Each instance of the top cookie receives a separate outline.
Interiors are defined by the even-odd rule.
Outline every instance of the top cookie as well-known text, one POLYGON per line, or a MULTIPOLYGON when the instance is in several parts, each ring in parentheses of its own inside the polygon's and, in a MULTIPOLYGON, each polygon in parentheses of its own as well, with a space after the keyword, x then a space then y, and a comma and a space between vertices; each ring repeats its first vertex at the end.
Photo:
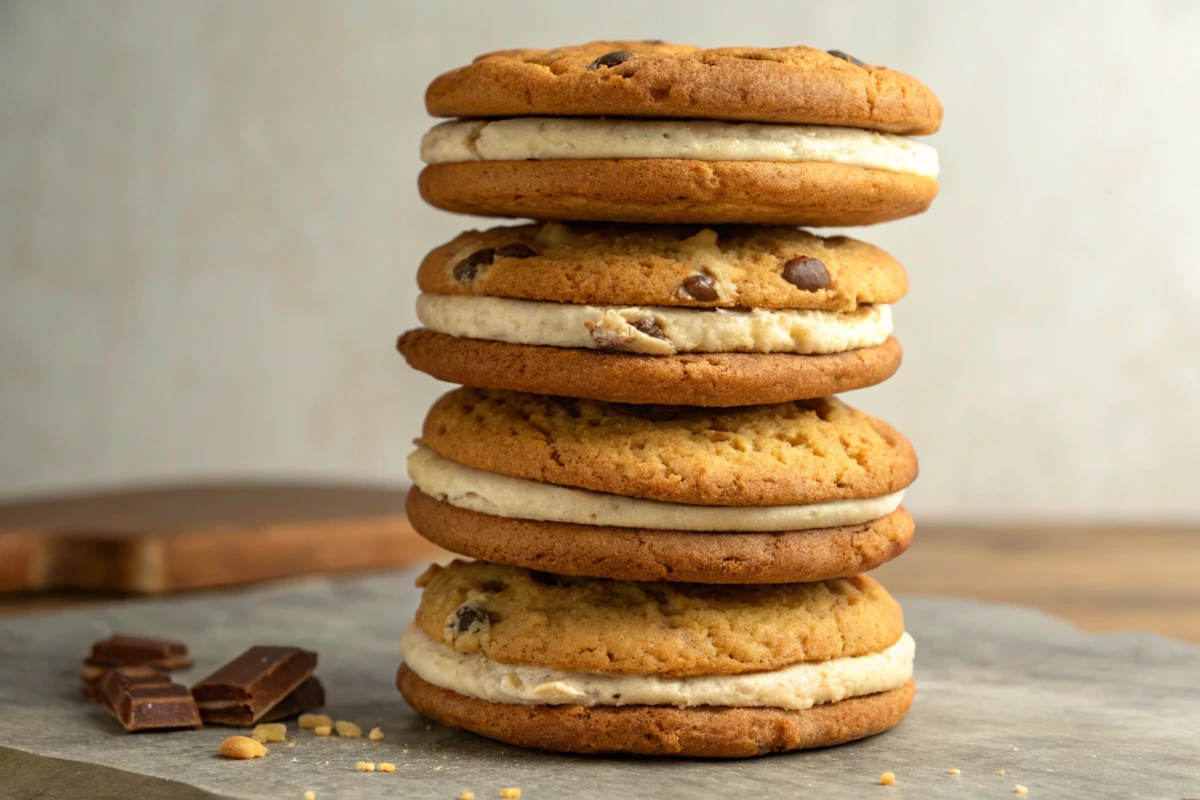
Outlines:
POLYGON ((744 226, 659 226, 567 224, 552 222, 467 231, 427 254, 418 271, 418 285, 423 292, 485 296, 579 304, 713 308, 812 309, 843 312, 854 311, 861 304, 894 303, 902 297, 909 287, 905 270, 898 261, 878 247, 845 236, 821 237, 795 228, 744 226))
POLYGON ((650 674, 668 677, 735 674, 776 669, 798 662, 860 656, 884 650, 897 642, 904 631, 902 609, 878 582, 866 576, 820 582, 746 586, 675 583, 637 583, 555 575, 481 562, 456 561, 444 568, 434 565, 417 582, 425 588, 415 622, 432 640, 444 642, 460 653, 483 653, 493 661, 578 672, 650 674))
POLYGON ((710 49, 652 41, 603 41, 551 50, 521 49, 496 52, 477 57, 473 63, 437 77, 425 93, 429 114, 447 117, 579 116, 664 117, 845 126, 909 135, 932 134, 939 129, 943 107, 930 89, 909 75, 883 67, 867 65, 845 54, 806 47, 710 49))

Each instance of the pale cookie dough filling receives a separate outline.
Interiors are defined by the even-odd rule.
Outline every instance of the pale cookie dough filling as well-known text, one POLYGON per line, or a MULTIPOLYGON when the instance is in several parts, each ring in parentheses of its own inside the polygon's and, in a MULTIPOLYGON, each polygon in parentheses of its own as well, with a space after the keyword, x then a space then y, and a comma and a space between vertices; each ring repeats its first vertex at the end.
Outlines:
POLYGON ((931 177, 939 174, 936 149, 900 136, 853 128, 812 125, 740 123, 694 120, 682 121, 547 117, 444 122, 431 129, 421 140, 421 159, 428 164, 471 161, 518 161, 522 160, 663 158, 709 161, 826 162, 931 177))
POLYGON ((839 658, 821 662, 801 662, 776 670, 734 675, 667 678, 651 675, 606 675, 498 663, 479 653, 463 654, 432 638, 414 624, 408 628, 400 642, 405 664, 424 681, 460 694, 502 704, 612 706, 621 705, 763 707, 802 710, 818 705, 903 687, 912 675, 916 642, 906 631, 892 647, 870 655, 839 658))
POLYGON ((557 485, 497 474, 449 461, 423 445, 407 457, 408 474, 416 486, 426 494, 457 507, 499 517, 600 526, 705 532, 764 532, 815 529, 860 524, 884 517, 900 506, 904 490, 878 497, 840 500, 800 505, 760 506, 703 506, 655 501, 557 485))
POLYGON ((480 296, 422 294, 417 299, 417 315, 426 328, 456 337, 499 341, 517 344, 597 349, 656 355, 670 355, 682 352, 722 353, 727 352, 819 354, 839 353, 884 343, 893 330, 889 305, 866 305, 849 314, 816 310, 728 309, 690 309, 576 305, 480 296))

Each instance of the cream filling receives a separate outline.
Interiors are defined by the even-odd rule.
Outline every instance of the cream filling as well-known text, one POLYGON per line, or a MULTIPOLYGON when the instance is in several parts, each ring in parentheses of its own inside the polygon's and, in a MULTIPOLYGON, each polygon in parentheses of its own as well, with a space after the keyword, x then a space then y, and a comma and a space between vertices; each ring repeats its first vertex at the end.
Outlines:
POLYGON ((799 505, 759 506, 702 506, 648 500, 506 476, 454 463, 422 445, 407 458, 408 475, 423 493, 454 506, 499 517, 600 526, 705 532, 764 532, 815 529, 860 524, 886 516, 900 506, 904 490, 879 497, 839 500, 799 505))
POLYGON ((600 349, 654 355, 670 355, 682 352, 724 353, 729 352, 817 354, 837 353, 882 344, 893 331, 889 305, 865 305, 846 313, 813 310, 652 308, 562 304, 503 298, 422 293, 417 298, 417 316, 428 329, 457 337, 489 340, 528 345, 600 349))
POLYGON ((421 140, 421 159, 428 164, 470 161, 503 161, 573 159, 627 159, 656 158, 710 161, 827 162, 932 177, 939 173, 936 149, 904 137, 854 128, 811 125, 739 123, 695 120, 682 121, 544 117, 495 120, 450 121, 434 126, 421 140))
POLYGON ((668 678, 652 675, 604 674, 576 672, 498 663, 479 653, 463 654, 432 638, 413 623, 401 639, 401 649, 406 665, 426 682, 467 696, 504 704, 610 706, 621 705, 763 707, 796 710, 898 688, 912 677, 915 643, 907 632, 890 648, 868 655, 794 664, 775 670, 734 675, 668 678))

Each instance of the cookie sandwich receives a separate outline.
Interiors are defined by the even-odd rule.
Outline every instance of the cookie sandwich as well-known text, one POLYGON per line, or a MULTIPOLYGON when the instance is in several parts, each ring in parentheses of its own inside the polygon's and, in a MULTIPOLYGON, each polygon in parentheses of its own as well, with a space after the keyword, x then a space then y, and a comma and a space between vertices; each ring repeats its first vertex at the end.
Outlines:
POLYGON ((397 674, 397 686, 414 709, 434 720, 515 745, 553 751, 708 757, 742 757, 843 743, 885 731, 901 720, 912 702, 914 641, 905 631, 900 607, 877 582, 866 576, 820 582, 766 586, 719 586, 679 583, 638 583, 566 577, 485 563, 456 561, 444 568, 433 566, 417 583, 425 588, 416 618, 401 640, 404 662, 397 674))
POLYGON ((904 267, 882 249, 847 237, 822 237, 794 228, 746 226, 635 226, 548 222, 466 232, 431 252, 419 267, 417 313, 425 327, 402 336, 397 345, 411 365, 443 380, 477 387, 525 391, 619 402, 727 406, 816 398, 873 385, 890 377, 900 365, 902 350, 892 333, 892 306, 909 287, 904 267))
POLYGON ((934 92, 913 77, 885 67, 866 64, 845 53, 804 47, 709 49, 651 41, 611 41, 547 50, 521 49, 490 53, 437 78, 426 91, 426 107, 432 116, 459 118, 434 127, 422 140, 421 157, 427 165, 418 180, 422 197, 437 207, 460 213, 542 219, 667 223, 761 223, 822 226, 865 225, 925 211, 938 192, 935 150, 906 137, 935 133, 941 124, 942 108, 934 92))
POLYGON ((913 537, 914 521, 900 505, 905 488, 917 477, 917 459, 909 442, 891 427, 832 398, 726 409, 626 405, 518 393, 461 388, 445 395, 431 408, 407 468, 414 485, 408 496, 408 520, 421 535, 452 552, 493 562, 567 575, 642 581, 665 580, 710 583, 788 583, 851 576, 870 570, 905 551, 913 537))

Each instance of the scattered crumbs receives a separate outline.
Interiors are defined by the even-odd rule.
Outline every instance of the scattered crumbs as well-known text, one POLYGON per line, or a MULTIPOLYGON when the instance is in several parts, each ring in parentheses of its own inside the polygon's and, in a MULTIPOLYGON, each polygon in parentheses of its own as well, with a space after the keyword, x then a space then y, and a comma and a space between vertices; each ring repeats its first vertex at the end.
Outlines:
POLYGON ((1025 786, 1018 784, 1015 787, 1015 793, 1024 795, 1028 794, 1028 790, 1025 786))
POLYGON ((442 765, 441 765, 431 768, 435 771, 440 770, 442 769, 442 765))
POLYGON ((955 768, 951 768, 953 769, 948 770, 948 774, 953 775, 957 775, 961 774, 959 769, 955 768))
POLYGON ((311 790, 305 792, 304 796, 305 800, 315 800, 316 796, 315 792, 311 790))
POLYGON ((385 762, 379 764, 379 771, 384 772, 395 772, 396 768, 394 764, 385 762))
POLYGON ((880 776, 879 783, 883 785, 894 785, 896 782, 896 778, 893 772, 885 772, 880 776))
POLYGON ((334 727, 340 737, 347 738, 361 738, 362 734, 361 728, 355 723, 343 720, 339 720, 335 722, 334 727))
POLYGON ((410 751, 406 749, 405 749, 401 751, 403 752, 402 753, 406 754, 410 751))
POLYGON ((368 738, 373 741, 378 741, 384 739, 384 733, 380 727, 374 727, 368 735, 368 738))
POLYGON ((375 771, 375 764, 371 762, 358 761, 355 766, 356 771, 365 772, 371 772, 375 771))
POLYGON ((286 725, 282 723, 267 723, 257 725, 253 730, 251 738, 261 743, 286 742, 286 725))
POLYGON ((318 714, 307 713, 299 715, 297 722, 300 729, 314 729, 320 726, 325 726, 332 727, 334 721, 330 716, 323 714, 318 714))
POLYGON ((464 791, 459 796, 458 800, 475 800, 475 796, 474 792, 470 791, 464 791))
POLYGON ((1000 776, 1005 776, 1006 773, 1005 770, 1000 770, 996 773, 1000 776))
POLYGON ((331 727, 326 725, 318 725, 313 730, 314 734, 318 736, 326 737, 331 735, 332 731, 331 727))
POLYGON ((290 740, 286 742, 285 747, 295 747, 297 743, 296 742, 295 740, 290 740))
POLYGON ((442 757, 444 761, 445 760, 448 759, 448 756, 443 755, 445 756, 442 757))
POLYGON ((500 791, 500 796, 503 798, 521 798, 521 789, 517 787, 508 787, 510 788, 505 788, 500 791))

